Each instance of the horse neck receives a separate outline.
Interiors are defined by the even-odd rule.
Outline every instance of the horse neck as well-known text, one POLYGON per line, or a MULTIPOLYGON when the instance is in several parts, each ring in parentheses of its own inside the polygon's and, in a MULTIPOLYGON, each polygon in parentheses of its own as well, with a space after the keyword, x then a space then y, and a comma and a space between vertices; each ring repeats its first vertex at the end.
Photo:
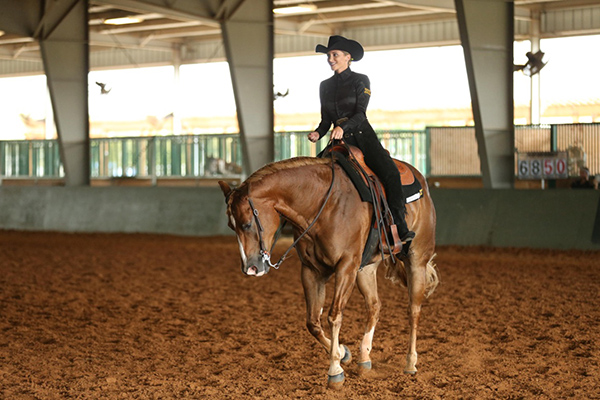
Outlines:
POLYGON ((260 197, 271 201, 276 210, 292 223, 300 227, 305 226, 312 221, 324 201, 332 179, 331 166, 321 164, 319 165, 309 165, 288 170, 281 170, 261 180, 252 190, 260 197))

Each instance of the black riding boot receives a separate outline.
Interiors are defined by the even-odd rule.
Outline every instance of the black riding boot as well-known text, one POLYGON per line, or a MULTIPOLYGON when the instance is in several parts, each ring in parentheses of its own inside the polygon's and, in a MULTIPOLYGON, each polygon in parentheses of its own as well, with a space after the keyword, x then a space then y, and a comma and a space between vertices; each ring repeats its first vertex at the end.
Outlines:
POLYGON ((394 173, 385 174, 385 177, 379 176, 386 190, 389 207, 398 230, 399 237, 403 243, 410 241, 414 238, 415 234, 408 228, 405 216, 406 216, 405 199, 401 184, 400 175, 396 169, 394 173))

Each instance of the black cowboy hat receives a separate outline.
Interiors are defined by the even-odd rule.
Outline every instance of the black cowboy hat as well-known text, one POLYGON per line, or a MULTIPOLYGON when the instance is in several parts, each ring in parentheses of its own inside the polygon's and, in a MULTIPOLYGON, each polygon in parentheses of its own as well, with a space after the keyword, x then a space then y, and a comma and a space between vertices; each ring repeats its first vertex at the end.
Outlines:
POLYGON ((329 36, 328 44, 326 48, 323 44, 318 44, 315 51, 319 53, 327 53, 332 50, 340 50, 345 51, 351 54, 353 61, 358 61, 362 58, 364 54, 364 50, 361 44, 356 41, 348 39, 339 35, 329 36))

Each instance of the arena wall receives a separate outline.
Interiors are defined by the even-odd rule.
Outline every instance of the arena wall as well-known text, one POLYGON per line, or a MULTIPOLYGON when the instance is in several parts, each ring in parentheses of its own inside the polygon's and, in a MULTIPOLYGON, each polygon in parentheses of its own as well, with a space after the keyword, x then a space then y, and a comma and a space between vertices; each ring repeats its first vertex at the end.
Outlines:
POLYGON ((600 250, 600 192, 593 190, 503 190, 481 189, 470 190, 448 189, 433 189, 432 196, 437 210, 437 223, 436 238, 438 244, 451 245, 482 245, 498 247, 521 247, 567 249, 591 249, 600 250))
MULTIPOLYGON (((233 234, 227 226, 224 198, 218 187, 183 188, 173 187, 22 187, 0 186, 0 229, 73 232, 92 232, 161 233, 198 236, 225 235, 233 234)), ((503 247, 517 247, 600 250, 600 191, 535 190, 431 189, 437 212, 437 243, 443 245, 481 245, 503 247)))
POLYGON ((185 188, 167 187, 15 187, 0 187, 0 229, 76 232, 123 232, 160 233, 205 236, 231 234, 227 224, 224 197, 219 187, 185 188))

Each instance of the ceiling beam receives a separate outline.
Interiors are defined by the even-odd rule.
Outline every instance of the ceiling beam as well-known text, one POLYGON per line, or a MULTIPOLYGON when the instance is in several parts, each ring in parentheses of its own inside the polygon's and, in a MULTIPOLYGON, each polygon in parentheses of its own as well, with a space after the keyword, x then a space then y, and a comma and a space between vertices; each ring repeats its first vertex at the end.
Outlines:
POLYGON ((114 27, 108 27, 99 29, 97 32, 103 34, 116 34, 140 32, 167 30, 180 28, 193 27, 198 27, 202 26, 202 23, 198 21, 184 21, 186 22, 167 20, 163 20, 159 21, 154 21, 151 23, 143 24, 131 24, 114 27))
MULTIPOLYGON (((346 23, 365 21, 365 24, 372 24, 372 20, 379 19, 383 21, 394 18, 404 17, 413 19, 416 17, 431 16, 431 13, 423 10, 408 10, 395 7, 386 7, 383 8, 363 10, 359 10, 323 15, 301 21, 298 23, 306 23, 309 21, 313 24, 346 23)), ((440 17, 440 14, 435 14, 436 17, 440 17)))
POLYGON ((173 47, 173 44, 167 41, 153 40, 149 42, 145 42, 143 37, 135 37, 127 35, 113 35, 90 32, 89 36, 90 38, 90 46, 115 47, 121 48, 140 49, 163 51, 172 51, 173 47))
POLYGON ((21 46, 13 48, 4 47, 0 47, 0 59, 5 60, 11 60, 28 61, 41 63, 41 56, 39 52, 39 45, 34 46, 36 47, 21 46))
POLYGON ((409 8, 424 10, 434 12, 443 12, 456 13, 456 10, 454 0, 386 0, 409 8))
POLYGON ((195 0, 179 0, 175 2, 171 6, 167 6, 165 0, 119 0, 117 4, 114 0, 94 0, 94 4, 107 5, 142 13, 146 12, 163 14, 174 19, 195 20, 210 26, 219 27, 219 22, 215 20, 216 11, 219 7, 221 1, 215 0, 205 0, 201 1, 195 0))

